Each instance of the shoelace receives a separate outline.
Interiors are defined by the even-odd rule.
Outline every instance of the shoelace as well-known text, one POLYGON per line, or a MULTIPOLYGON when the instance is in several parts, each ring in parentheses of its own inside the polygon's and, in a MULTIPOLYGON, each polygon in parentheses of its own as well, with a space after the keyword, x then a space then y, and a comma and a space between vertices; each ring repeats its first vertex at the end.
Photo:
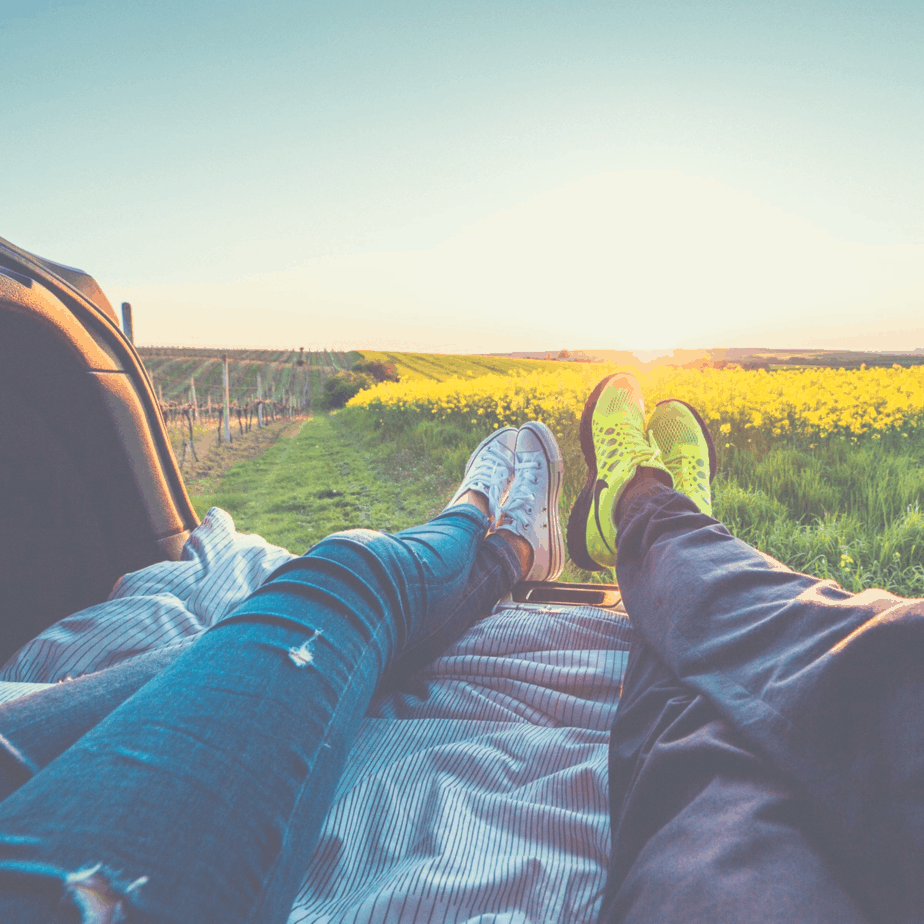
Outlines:
POLYGON ((679 480, 685 482, 690 478, 692 483, 691 487, 698 487, 705 495, 705 490, 708 486, 708 482, 704 485, 699 483, 697 476, 697 469, 692 465, 693 460, 687 455, 678 450, 670 455, 662 454, 654 435, 650 435, 650 444, 657 449, 656 455, 660 455, 662 461, 669 471, 673 472, 679 469, 679 480))
POLYGON ((669 460, 664 454, 653 433, 649 433, 647 436, 647 441, 653 452, 650 458, 653 461, 660 460, 668 468, 673 460, 669 460))
POLYGON ((514 479, 508 499, 500 513, 497 522, 498 526, 511 524, 515 527, 514 531, 520 534, 526 534, 528 526, 534 518, 534 506, 537 501, 537 494, 528 490, 528 484, 538 485, 540 480, 537 474, 528 475, 532 472, 540 472, 543 464, 539 458, 533 461, 518 458, 516 463, 514 479))
POLYGON ((644 465, 648 461, 655 461, 663 457, 660 448, 652 434, 636 433, 624 433, 613 437, 610 441, 600 442, 598 433, 596 447, 599 471, 609 473, 617 467, 625 457, 629 457, 630 461, 639 462, 644 465), (613 448, 608 449, 612 444, 613 448))
POLYGON ((468 479, 473 486, 487 494, 489 502, 489 509, 496 510, 500 507, 501 496, 506 483, 506 477, 502 481, 499 475, 506 475, 509 471, 509 466, 502 450, 492 448, 482 456, 469 472, 468 479))

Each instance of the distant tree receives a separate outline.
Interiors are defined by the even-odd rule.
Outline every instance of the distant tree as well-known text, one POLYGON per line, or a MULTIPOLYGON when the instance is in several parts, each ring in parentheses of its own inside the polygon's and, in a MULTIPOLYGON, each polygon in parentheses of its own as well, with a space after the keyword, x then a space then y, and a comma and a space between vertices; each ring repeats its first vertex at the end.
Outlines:
POLYGON ((334 409, 343 407, 347 402, 351 398, 361 390, 368 388, 375 384, 375 380, 368 374, 352 371, 339 372, 329 377, 324 385, 324 399, 328 408, 334 409))
POLYGON ((569 359, 573 356, 570 351, 566 349, 562 349, 559 353, 557 359, 560 360, 565 360, 569 359))
POLYGON ((378 382, 390 381, 395 382, 399 381, 399 376, 396 368, 393 363, 388 363, 376 360, 360 361, 354 364, 351 371, 366 374, 370 376, 378 382))

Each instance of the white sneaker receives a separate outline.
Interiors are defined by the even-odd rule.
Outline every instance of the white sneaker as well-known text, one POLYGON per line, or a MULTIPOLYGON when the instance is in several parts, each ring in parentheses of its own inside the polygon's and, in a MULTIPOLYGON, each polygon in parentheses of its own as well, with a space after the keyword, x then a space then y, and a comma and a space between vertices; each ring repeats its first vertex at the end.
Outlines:
POLYGON ((480 492, 488 499, 490 520, 495 521, 500 512, 502 503, 514 476, 514 455, 518 431, 512 427, 505 427, 496 431, 483 440, 471 455, 466 466, 462 482, 448 506, 452 507, 466 491, 472 490, 480 492))
POLYGON ((516 460, 513 480, 495 528, 509 530, 527 541, 533 550, 533 562, 523 580, 538 581, 554 581, 563 571, 565 547, 558 509, 564 467, 563 456, 552 432, 545 424, 533 421, 525 424, 519 429, 515 449, 516 460))

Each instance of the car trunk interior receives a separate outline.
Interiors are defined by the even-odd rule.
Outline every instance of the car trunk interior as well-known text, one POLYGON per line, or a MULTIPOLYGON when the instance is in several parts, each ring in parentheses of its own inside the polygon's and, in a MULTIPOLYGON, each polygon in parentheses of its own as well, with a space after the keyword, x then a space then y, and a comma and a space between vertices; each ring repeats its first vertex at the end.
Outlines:
POLYGON ((0 299, 0 547, 0 572, 4 594, 0 606, 0 665, 24 643, 55 621, 106 598, 121 575, 168 557, 162 535, 172 531, 181 541, 183 524, 170 503, 166 512, 154 511, 139 484, 138 472, 147 470, 157 452, 133 453, 130 436, 148 436, 152 427, 143 410, 128 416, 134 427, 118 426, 107 404, 110 384, 125 389, 131 377, 124 371, 103 372, 92 370, 66 334, 67 328, 48 324, 47 319, 0 299), (157 515, 168 527, 151 527, 157 515))

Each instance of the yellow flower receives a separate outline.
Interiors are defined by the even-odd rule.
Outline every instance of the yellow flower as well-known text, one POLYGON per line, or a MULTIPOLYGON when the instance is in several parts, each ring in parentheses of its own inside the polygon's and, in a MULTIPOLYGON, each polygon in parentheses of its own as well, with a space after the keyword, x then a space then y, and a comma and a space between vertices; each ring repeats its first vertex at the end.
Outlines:
MULTIPOLYGON (((789 434, 805 436, 812 442, 831 437, 854 440, 869 432, 874 440, 891 430, 900 430, 906 439, 909 431, 924 426, 924 367, 859 369, 811 369, 756 372, 739 369, 693 370, 661 368, 648 373, 638 373, 648 407, 667 397, 681 397, 698 409, 713 431, 725 437, 728 445, 747 442, 764 445, 789 434)), ((358 393, 348 404, 377 411, 387 408, 401 414, 417 414, 424 410, 441 418, 519 425, 532 418, 542 419, 556 432, 573 433, 588 393, 603 376, 621 369, 607 364, 554 365, 523 360, 520 366, 498 364, 497 371, 481 375, 485 367, 462 357, 442 357, 419 354, 381 354, 386 360, 418 370, 397 383, 384 383, 358 393)))

